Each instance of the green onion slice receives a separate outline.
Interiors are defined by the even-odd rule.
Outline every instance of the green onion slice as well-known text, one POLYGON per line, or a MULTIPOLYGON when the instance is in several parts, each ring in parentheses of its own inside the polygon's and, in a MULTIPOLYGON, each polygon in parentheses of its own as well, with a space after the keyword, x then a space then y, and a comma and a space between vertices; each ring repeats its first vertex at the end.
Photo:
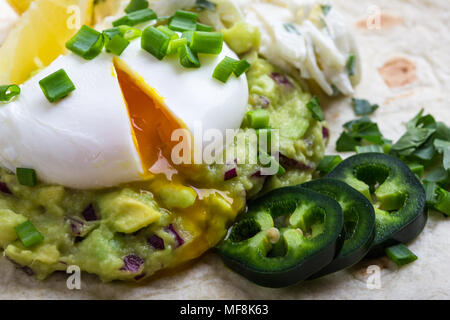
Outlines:
POLYGON ((251 111, 247 113, 247 120, 251 128, 258 129, 267 128, 269 125, 269 119, 270 121, 269 113, 267 110, 263 109, 256 109, 258 110, 251 111))
POLYGON ((178 53, 179 48, 180 48, 188 44, 187 39, 185 38, 181 38, 177 39, 174 39, 169 42, 168 50, 167 51, 167 55, 171 55, 177 53, 178 53))
POLYGON ((356 59, 355 55, 350 55, 347 61, 346 65, 347 71, 349 75, 350 76, 354 76, 356 73, 356 59))
POLYGON ((384 153, 383 147, 379 145, 366 145, 364 146, 356 146, 356 152, 359 153, 384 153))
POLYGON ((122 25, 134 26, 138 24, 152 20, 157 19, 157 15, 156 14, 152 9, 148 8, 144 9, 132 12, 116 20, 112 23, 114 27, 116 27, 122 25))
POLYGON ((40 243, 45 239, 42 235, 30 221, 27 221, 15 227, 15 231, 19 239, 22 243, 25 248, 29 248, 40 243))
POLYGON ((419 178, 424 174, 425 170, 424 165, 417 163, 409 163, 408 166, 412 172, 418 176, 419 178))
POLYGON ((237 60, 234 59, 229 57, 225 57, 216 67, 213 73, 213 78, 214 78, 224 83, 226 83, 233 72, 237 60))
POLYGON ((436 203, 434 204, 434 208, 447 216, 450 216, 450 192, 449 192, 442 188, 437 188, 435 192, 436 198, 436 203))
POLYGON ((317 169, 320 173, 326 174, 332 171, 338 164, 342 162, 342 160, 341 156, 337 155, 325 155, 319 163, 317 169))
POLYGON ((141 36, 142 32, 141 30, 129 26, 123 25, 119 26, 104 30, 103 33, 106 37, 105 38, 105 43, 116 35, 120 35, 125 39, 129 41, 133 40, 141 36))
POLYGON ((158 26, 157 29, 166 34, 172 40, 179 38, 177 33, 170 29, 166 26, 160 25, 162 26, 158 26))
POLYGON ((131 0, 127 7, 126 7, 124 11, 127 13, 129 13, 144 9, 148 8, 149 5, 148 0, 131 0))
POLYGON ((187 31, 183 32, 181 37, 184 38, 188 39, 187 40, 187 43, 190 44, 193 36, 194 31, 187 31))
POLYGON ((196 30, 198 31, 211 32, 213 31, 213 27, 211 26, 199 23, 197 23, 196 30))
POLYGON ((198 53, 213 54, 217 55, 222 51, 223 43, 223 34, 219 32, 213 32, 195 31, 190 42, 190 48, 194 51, 198 53))
POLYGON ((314 119, 318 121, 324 121, 325 119, 324 113, 323 112, 321 108, 319 99, 317 97, 313 97, 307 104, 306 106, 311 112, 314 119))
POLYGON ((243 73, 247 72, 251 65, 247 60, 243 59, 235 63, 234 67, 233 72, 236 77, 240 77, 243 73))
POLYGON ((126 49, 130 42, 120 35, 118 34, 108 41, 105 47, 106 51, 114 54, 118 56, 120 56, 125 49, 126 49))
POLYGON ((177 10, 175 14, 170 21, 169 26, 170 29, 181 32, 190 30, 192 31, 196 30, 197 26, 198 15, 195 13, 187 11, 181 10, 177 10))
POLYGON ((200 67, 200 63, 197 54, 191 50, 189 46, 186 44, 178 49, 179 51, 179 55, 180 63, 183 67, 188 68, 198 68, 200 67))
POLYGON ((39 84, 44 94, 49 101, 53 103, 67 96, 71 91, 75 90, 75 87, 73 83, 70 79, 67 74, 63 69, 59 69, 59 70, 51 74, 39 81, 39 84))
POLYGON ((66 48, 87 60, 91 60, 100 54, 103 48, 104 42, 103 37, 101 33, 85 25, 83 25, 80 29, 70 40, 66 42, 66 48))
POLYGON ((410 263, 418 259, 418 257, 403 244, 397 244, 399 245, 392 246, 385 249, 385 252, 387 256, 399 266, 402 266, 410 263))
POLYGON ((285 174, 286 172, 286 170, 275 158, 264 151, 260 149, 259 150, 258 155, 260 163, 265 167, 270 167, 273 163, 278 169, 276 175, 279 176, 281 176, 285 174))
POLYGON ((0 101, 4 102, 8 102, 9 101, 14 97, 20 94, 21 91, 19 86, 15 85, 2 85, 4 86, 0 86, 0 101))
POLYGON ((215 11, 217 5, 214 3, 208 0, 196 0, 196 10, 198 11, 202 11, 206 9, 207 10, 211 11, 215 11))
POLYGON ((170 41, 170 37, 168 35, 152 26, 148 26, 142 33, 141 42, 141 47, 148 52, 157 58, 157 59, 162 60, 165 56, 167 52, 168 46, 170 41))
POLYGON ((37 180, 36 173, 34 169, 26 168, 16 168, 16 174, 19 184, 26 186, 34 186, 37 184, 37 180))

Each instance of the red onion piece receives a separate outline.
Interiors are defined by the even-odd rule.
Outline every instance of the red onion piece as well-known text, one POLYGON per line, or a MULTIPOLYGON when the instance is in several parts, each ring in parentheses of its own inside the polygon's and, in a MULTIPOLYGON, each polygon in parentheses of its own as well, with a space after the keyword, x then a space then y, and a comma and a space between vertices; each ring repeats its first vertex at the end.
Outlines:
POLYGON ((271 72, 271 77, 278 85, 287 87, 292 88, 295 86, 293 84, 286 76, 279 73, 273 72, 272 74, 271 72))
POLYGON ((330 135, 329 133, 329 129, 327 127, 323 126, 322 129, 322 134, 324 139, 329 139, 330 135))
POLYGON ((172 224, 169 225, 169 226, 165 228, 165 231, 171 233, 175 238, 177 242, 177 247, 178 247, 184 244, 185 242, 177 232, 172 224))
POLYGON ((294 159, 289 158, 286 156, 280 153, 279 156, 279 161, 281 165, 285 168, 291 168, 296 169, 305 170, 305 171, 313 169, 312 167, 306 164, 300 162, 294 159))
POLYGON ((95 209, 91 203, 83 212, 82 214, 86 221, 94 221, 98 220, 98 217, 95 209))
POLYGON ((224 180, 226 181, 234 178, 237 177, 237 170, 238 169, 235 168, 231 169, 225 172, 224 176, 224 180))
POLYGON ((264 96, 260 95, 259 98, 259 105, 263 108, 267 108, 270 104, 270 100, 264 96))
POLYGON ((138 273, 144 263, 144 260, 138 256, 134 254, 130 254, 123 258, 124 262, 124 266, 120 270, 124 271, 128 271, 134 273, 138 273))
POLYGON ((158 236, 156 235, 151 235, 153 236, 149 237, 147 241, 150 246, 157 250, 163 250, 165 249, 164 240, 158 236))
POLYGON ((9 188, 6 183, 2 182, 0 182, 0 192, 7 194, 12 194, 11 190, 9 188))

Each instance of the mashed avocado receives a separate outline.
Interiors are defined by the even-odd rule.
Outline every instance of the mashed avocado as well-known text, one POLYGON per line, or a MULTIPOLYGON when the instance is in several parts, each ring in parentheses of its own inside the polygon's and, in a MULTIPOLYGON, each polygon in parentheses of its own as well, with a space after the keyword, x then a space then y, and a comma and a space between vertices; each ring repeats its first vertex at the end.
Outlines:
MULTIPOLYGON (((278 187, 297 184, 310 180, 315 167, 322 157, 324 152, 323 123, 314 120, 305 105, 312 97, 303 91, 296 80, 286 75, 252 52, 252 46, 258 46, 257 31, 242 25, 227 31, 225 36, 235 40, 232 45, 237 52, 244 53, 252 65, 247 74, 250 94, 248 111, 264 108, 269 112, 271 129, 280 129, 279 146, 280 162, 287 171, 282 175, 266 177, 259 175, 260 166, 256 164, 194 165, 179 170, 169 181, 165 175, 156 175, 152 180, 101 190, 74 190, 59 186, 41 184, 31 187, 20 185, 15 175, 0 168, 0 247, 9 259, 33 272, 41 280, 57 270, 66 270, 69 265, 77 265, 84 271, 98 275, 103 281, 120 280, 139 280, 152 275, 159 270, 175 266, 183 262, 197 257, 220 241, 225 235, 228 226, 245 207, 246 199, 278 187), (29 220, 44 237, 43 242, 27 249, 17 237, 14 227, 29 220), (231 166, 236 169, 236 176, 228 180, 223 178, 231 166), (236 41, 240 36, 246 41, 236 41)), ((252 132, 245 119, 235 141, 248 138, 252 132)), ((245 144, 249 154, 254 154, 258 151, 250 144, 245 144)), ((243 145, 235 143, 229 146, 239 152, 243 145)))

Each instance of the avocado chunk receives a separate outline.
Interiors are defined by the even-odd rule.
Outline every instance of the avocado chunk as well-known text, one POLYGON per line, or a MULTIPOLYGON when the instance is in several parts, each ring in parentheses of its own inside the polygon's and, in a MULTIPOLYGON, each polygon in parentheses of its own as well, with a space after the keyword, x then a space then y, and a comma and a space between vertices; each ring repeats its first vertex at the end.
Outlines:
POLYGON ((107 219, 112 228, 118 232, 127 233, 133 233, 159 220, 161 216, 161 212, 159 212, 158 207, 151 194, 147 193, 143 193, 139 194, 130 189, 125 189, 119 192, 114 192, 105 196, 99 201, 99 205, 102 216, 107 219))
POLYGON ((6 248, 9 244, 13 242, 17 239, 17 235, 14 229, 17 225, 19 225, 27 220, 25 217, 10 210, 6 209, 0 209, 0 248, 6 248))

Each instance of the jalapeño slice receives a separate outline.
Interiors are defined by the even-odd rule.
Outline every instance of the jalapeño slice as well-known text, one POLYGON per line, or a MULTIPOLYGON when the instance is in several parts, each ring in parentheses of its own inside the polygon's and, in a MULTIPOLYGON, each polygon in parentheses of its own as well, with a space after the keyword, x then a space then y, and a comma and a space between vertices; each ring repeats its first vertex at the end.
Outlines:
POLYGON ((306 279, 330 263, 333 259, 340 245, 339 238, 343 225, 343 217, 341 208, 336 201, 311 190, 300 187, 287 187, 272 191, 250 203, 247 210, 231 228, 226 239, 218 245, 218 249, 226 265, 251 281, 262 286, 277 288, 292 285, 306 279))
POLYGON ((383 255, 386 247, 399 243, 406 243, 418 236, 426 224, 427 214, 425 207, 426 197, 424 189, 419 180, 404 163, 394 157, 379 153, 364 153, 352 156, 340 163, 328 176, 345 182, 366 196, 374 204, 376 219, 376 232, 374 241, 369 255, 373 257, 383 255))
POLYGON ((315 180, 302 184, 301 186, 312 190, 334 199, 339 203, 342 209, 344 220, 343 229, 341 235, 343 239, 343 245, 340 251, 336 257, 331 263, 310 278, 317 278, 343 269, 351 266, 363 259, 370 250, 375 234, 375 213, 372 204, 362 194, 343 182, 339 180, 324 178, 315 180))

